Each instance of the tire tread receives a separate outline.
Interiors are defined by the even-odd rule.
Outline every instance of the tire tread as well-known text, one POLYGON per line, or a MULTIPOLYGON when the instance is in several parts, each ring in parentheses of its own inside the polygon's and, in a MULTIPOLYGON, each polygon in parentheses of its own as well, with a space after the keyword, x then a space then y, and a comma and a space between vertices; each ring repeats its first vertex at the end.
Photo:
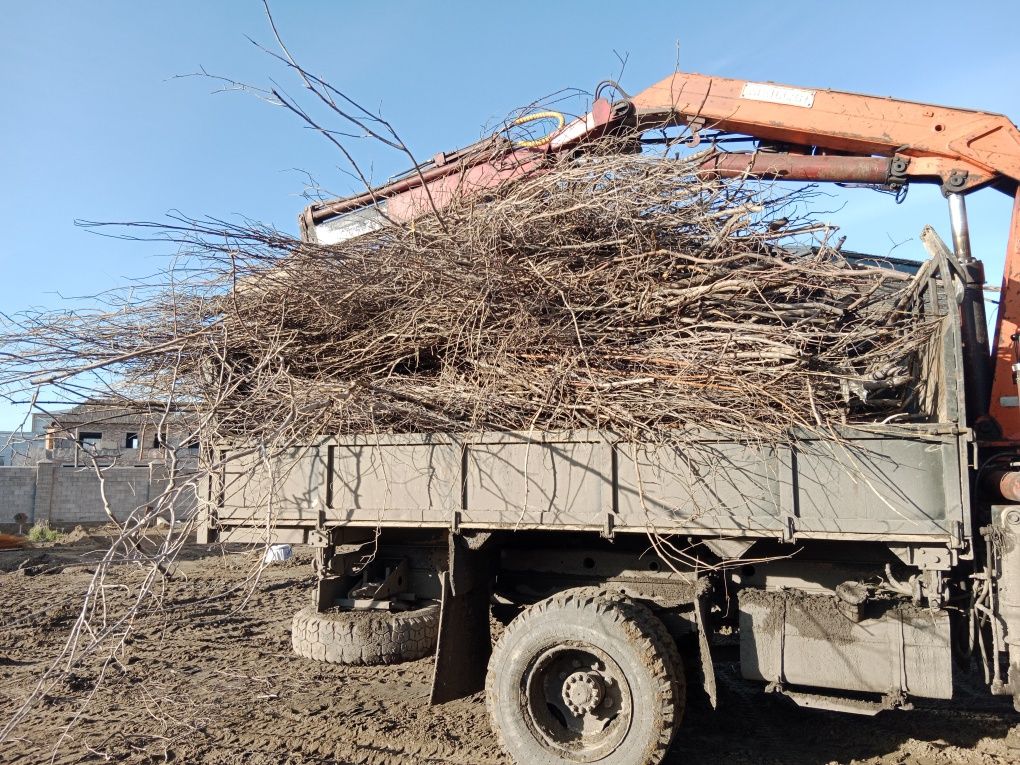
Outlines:
POLYGON ((439 605, 431 605, 424 608, 406 612, 377 612, 367 619, 363 613, 342 612, 323 614, 311 606, 296 612, 292 620, 291 640, 293 649, 301 657, 336 664, 370 666, 396 663, 424 658, 434 652, 439 628, 439 605))

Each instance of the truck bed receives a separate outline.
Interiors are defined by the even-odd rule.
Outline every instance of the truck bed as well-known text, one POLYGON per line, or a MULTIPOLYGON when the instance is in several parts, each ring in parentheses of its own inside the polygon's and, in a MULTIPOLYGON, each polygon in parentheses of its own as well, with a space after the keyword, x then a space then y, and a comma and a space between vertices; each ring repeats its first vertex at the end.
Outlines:
POLYGON ((300 542, 321 523, 335 525, 500 529, 595 530, 603 533, 656 531, 698 535, 782 538, 803 538, 960 539, 968 516, 963 477, 964 435, 955 428, 916 426, 847 433, 841 442, 804 438, 785 445, 750 445, 704 437, 695 448, 620 442, 598 432, 573 433, 363 436, 328 440, 265 460, 250 457, 237 460, 224 475, 216 517, 227 538, 265 534, 265 507, 270 503, 275 539, 300 542))
MULTIPOLYGON (((689 535, 785 539, 882 539, 956 545, 970 535, 967 460, 970 431, 962 426, 963 396, 960 318, 953 302, 952 273, 945 262, 925 265, 928 282, 912 308, 939 325, 920 363, 925 384, 916 422, 840 426, 823 438, 821 430, 791 431, 782 443, 757 443, 691 430, 660 444, 631 442, 605 431, 562 432, 353 435, 327 438, 271 456, 256 453, 225 460, 226 467, 208 486, 209 521, 223 539, 266 539, 304 543, 318 526, 414 527, 443 529, 588 530, 605 534, 654 531, 689 535)), ((905 268, 903 260, 886 267, 905 268)))

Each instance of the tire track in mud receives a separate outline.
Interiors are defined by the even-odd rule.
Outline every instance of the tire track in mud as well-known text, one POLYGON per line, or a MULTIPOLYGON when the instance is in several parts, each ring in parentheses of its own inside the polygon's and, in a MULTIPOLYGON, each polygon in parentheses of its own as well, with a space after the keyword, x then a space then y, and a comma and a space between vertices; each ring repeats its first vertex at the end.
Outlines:
POLYGON ((402 740, 371 730, 346 730, 345 741, 322 741, 323 728, 330 724, 327 720, 276 731, 264 727, 257 733, 247 731, 236 735, 214 736, 212 750, 221 754, 227 751, 245 755, 237 762, 250 762, 250 757, 257 754, 269 757, 268 762, 278 762, 275 758, 301 756, 300 762, 347 763, 354 765, 406 765, 410 763, 441 763, 449 765, 509 765, 509 761, 491 747, 475 743, 457 744, 408 738, 402 740))

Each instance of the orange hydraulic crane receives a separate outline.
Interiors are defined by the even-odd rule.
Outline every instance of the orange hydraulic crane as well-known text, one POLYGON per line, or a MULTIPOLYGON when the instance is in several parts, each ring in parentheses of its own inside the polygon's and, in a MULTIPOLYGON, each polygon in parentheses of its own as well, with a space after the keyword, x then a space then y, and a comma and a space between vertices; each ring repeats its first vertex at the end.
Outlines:
POLYGON ((703 133, 743 135, 760 142, 758 152, 712 152, 704 162, 705 173, 800 181, 874 184, 900 190, 912 183, 937 183, 948 200, 955 253, 965 273, 966 291, 962 304, 968 421, 980 440, 989 445, 1020 445, 1020 399, 1016 380, 1020 363, 1020 130, 1004 115, 837 91, 803 88, 677 72, 630 98, 612 81, 600 84, 590 114, 560 126, 543 139, 516 144, 500 133, 463 149, 441 154, 391 182, 353 197, 310 206, 301 217, 305 238, 326 243, 340 241, 392 222, 405 222, 448 205, 456 195, 477 195, 507 180, 542 171, 552 156, 606 136, 679 126, 689 129, 688 145, 697 145, 703 133), (965 195, 985 187, 993 187, 1014 199, 995 336, 990 353, 984 312, 982 264, 970 252, 965 195), (625 97, 612 103, 601 96, 609 86, 625 97))

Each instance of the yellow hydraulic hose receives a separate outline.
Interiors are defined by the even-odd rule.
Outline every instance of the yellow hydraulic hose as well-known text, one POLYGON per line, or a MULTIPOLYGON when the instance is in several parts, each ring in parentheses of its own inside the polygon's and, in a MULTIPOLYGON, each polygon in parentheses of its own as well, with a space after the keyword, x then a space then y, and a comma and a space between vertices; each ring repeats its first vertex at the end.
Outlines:
POLYGON ((558 112, 552 111, 543 111, 520 117, 512 121, 511 126, 515 126, 538 120, 547 119, 555 119, 558 123, 556 127, 543 137, 536 139, 515 142, 515 146, 523 148, 535 147, 543 145, 551 140, 554 133, 563 127, 565 123, 564 115, 558 112))

